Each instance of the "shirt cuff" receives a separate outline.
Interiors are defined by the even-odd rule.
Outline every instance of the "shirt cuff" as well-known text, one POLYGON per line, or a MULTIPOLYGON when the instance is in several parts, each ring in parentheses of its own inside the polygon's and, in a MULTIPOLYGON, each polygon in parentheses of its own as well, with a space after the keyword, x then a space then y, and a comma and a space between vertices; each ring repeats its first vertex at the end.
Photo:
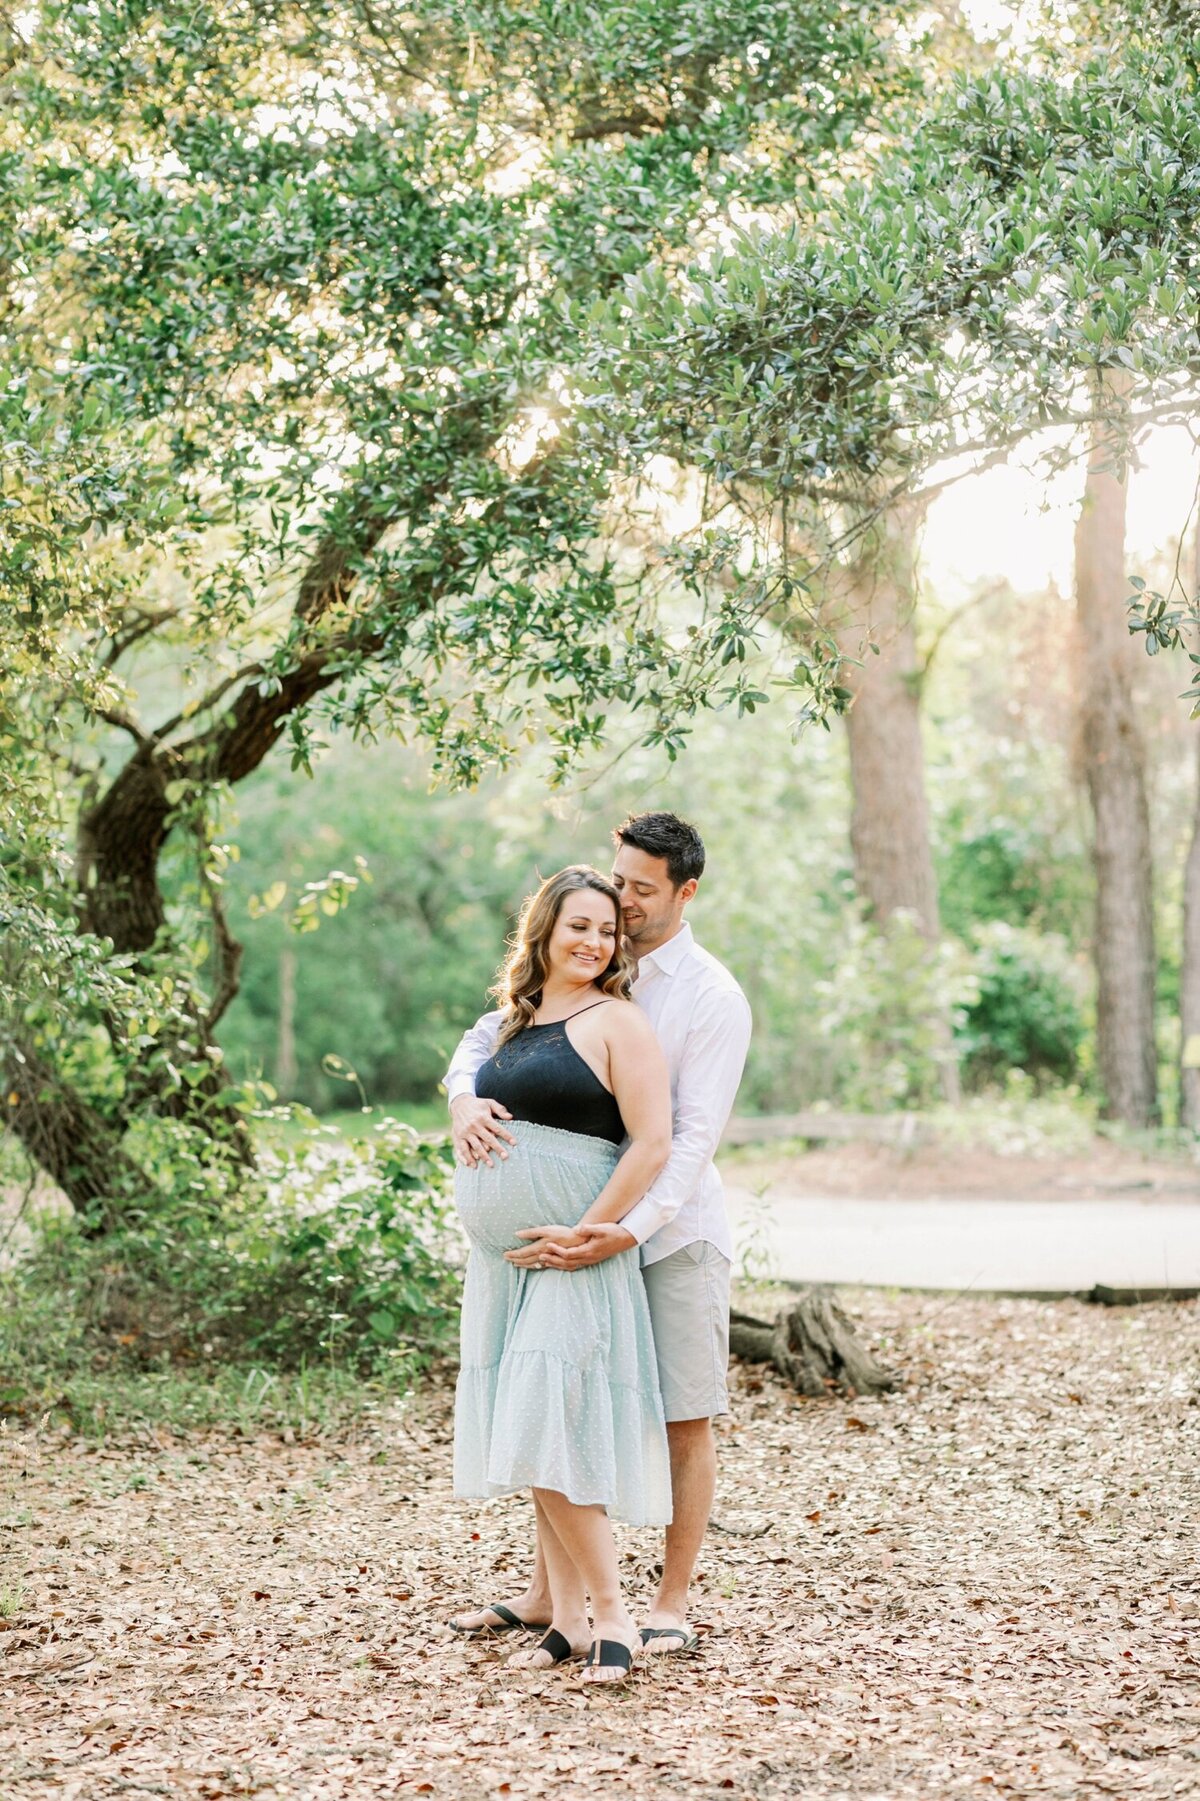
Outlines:
POLYGON ((643 1244, 664 1222, 661 1211, 650 1203, 644 1196, 617 1222, 622 1228, 631 1233, 639 1245, 643 1244))
POLYGON ((459 1097, 466 1094, 474 1094, 474 1077, 461 1072, 448 1075, 445 1081, 448 1105, 452 1104, 459 1097))

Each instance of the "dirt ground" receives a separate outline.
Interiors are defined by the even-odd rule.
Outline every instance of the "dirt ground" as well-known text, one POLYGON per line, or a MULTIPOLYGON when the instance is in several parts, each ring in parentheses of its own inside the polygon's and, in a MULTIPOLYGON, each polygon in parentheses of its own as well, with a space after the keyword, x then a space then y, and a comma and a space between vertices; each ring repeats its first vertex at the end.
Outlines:
MULTIPOLYGON (((696 1597, 699 1654, 642 1667, 625 1690, 584 1693, 570 1674, 507 1672, 500 1644, 463 1644, 441 1622, 458 1606, 512 1593, 524 1566, 531 1514, 524 1497, 479 1507, 452 1500, 448 1477, 449 1387, 443 1378, 404 1411, 338 1444, 227 1437, 117 1437, 100 1444, 28 1431, 0 1443, 3 1584, 16 1611, 0 1625, 0 1795, 9 1801, 107 1801, 118 1796, 332 1798, 419 1794, 454 1797, 611 1795, 929 1801, 968 1795, 1166 1797, 1200 1792, 1200 1583, 1195 1540, 1200 1480, 1200 1312, 1194 1302, 1111 1311, 1074 1302, 992 1301, 844 1292, 872 1345, 903 1379, 885 1400, 807 1403, 750 1367, 735 1370, 733 1416, 722 1425, 720 1496, 696 1597)), ((630 1595, 644 1606, 658 1553, 655 1533, 621 1532, 630 1595)))
POLYGON ((1124 1195, 1200 1201, 1200 1164, 1194 1151, 1173 1156, 1134 1149, 1096 1137, 1076 1153, 1052 1150, 1032 1154, 943 1141, 918 1144, 908 1148, 857 1142, 789 1152, 765 1144, 724 1151, 719 1162, 727 1179, 743 1189, 773 1187, 789 1195, 870 1199, 1025 1199, 1030 1200, 1101 1199, 1124 1195))

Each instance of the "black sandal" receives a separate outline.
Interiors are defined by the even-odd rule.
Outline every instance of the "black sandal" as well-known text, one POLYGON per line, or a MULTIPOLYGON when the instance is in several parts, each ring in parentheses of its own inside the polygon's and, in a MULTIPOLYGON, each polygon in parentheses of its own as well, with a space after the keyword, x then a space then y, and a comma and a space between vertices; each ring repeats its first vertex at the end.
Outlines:
POLYGON ((529 1653, 531 1658, 537 1651, 546 1651, 550 1658, 549 1664, 538 1664, 531 1662, 514 1663, 513 1658, 523 1656, 523 1652, 517 1651, 507 1662, 507 1667, 519 1671, 526 1670, 537 1673, 565 1663, 584 1662, 585 1653, 574 1651, 566 1637, 552 1627, 529 1653))
POLYGON ((648 1658, 689 1654, 699 1647, 699 1636, 688 1627, 648 1628, 641 1629, 639 1634, 643 1647, 649 1647, 652 1642, 677 1639, 679 1643, 672 1645, 666 1645, 654 1652, 647 1651, 648 1658))
POLYGON ((513 1631, 539 1631, 547 1628, 548 1622, 532 1622, 524 1620, 504 1604, 491 1603, 477 1611, 490 1612, 498 1616, 501 1624, 495 1625, 485 1622, 477 1626, 469 1627, 460 1625, 455 1617, 446 1622, 452 1630, 469 1639, 480 1637, 498 1637, 513 1631))
POLYGON ((585 1668, 617 1668, 623 1673, 617 1677, 586 1681, 587 1686, 617 1686, 629 1680, 632 1670, 633 1654, 629 1647, 620 1641, 599 1640, 592 1642, 585 1663, 585 1668))

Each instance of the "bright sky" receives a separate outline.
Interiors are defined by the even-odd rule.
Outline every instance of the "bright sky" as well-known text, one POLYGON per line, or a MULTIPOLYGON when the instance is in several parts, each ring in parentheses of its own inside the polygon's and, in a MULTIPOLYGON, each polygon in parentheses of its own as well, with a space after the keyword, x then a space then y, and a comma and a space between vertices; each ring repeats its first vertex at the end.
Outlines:
MULTIPOLYGON (((1040 592, 1052 583, 1068 594, 1072 584, 1072 544, 1084 473, 1082 462, 1047 481, 1044 475, 1031 472, 1032 455, 980 475, 965 478, 941 494, 930 507, 923 538, 922 563, 926 584, 948 605, 959 605, 981 581, 1005 576, 1018 592, 1040 592)), ((1178 538, 1188 518, 1200 472, 1200 454, 1184 427, 1171 427, 1148 432, 1138 451, 1138 466, 1131 475, 1127 519, 1127 554, 1130 574, 1178 538)))

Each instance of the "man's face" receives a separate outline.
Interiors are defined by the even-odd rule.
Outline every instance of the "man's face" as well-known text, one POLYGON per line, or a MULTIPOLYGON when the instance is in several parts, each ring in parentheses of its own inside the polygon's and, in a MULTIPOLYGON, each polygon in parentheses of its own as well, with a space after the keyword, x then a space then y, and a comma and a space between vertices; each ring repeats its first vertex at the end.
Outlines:
POLYGON ((673 935, 681 923, 684 907, 696 890, 696 881, 688 881, 676 890, 671 883, 666 859, 652 856, 637 848, 623 844, 618 847, 612 869, 612 880, 621 897, 623 929, 630 947, 636 955, 639 948, 650 950, 673 935))

